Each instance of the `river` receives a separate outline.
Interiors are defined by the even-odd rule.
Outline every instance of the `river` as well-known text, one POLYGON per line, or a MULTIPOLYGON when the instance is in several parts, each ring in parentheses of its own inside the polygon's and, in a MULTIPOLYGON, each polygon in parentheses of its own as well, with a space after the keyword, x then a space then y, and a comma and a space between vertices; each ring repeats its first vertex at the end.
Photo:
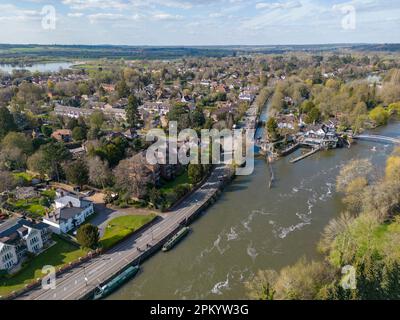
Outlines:
POLYGON ((55 62, 51 63, 47 63, 35 64, 27 66, 22 66, 6 64, 0 64, 0 71, 10 73, 14 70, 27 70, 31 72, 57 72, 61 70, 59 69, 68 69, 74 64, 67 62, 55 62))
MULTIPOLYGON (((273 164, 276 180, 273 190, 268 188, 269 178, 268 167, 263 159, 256 160, 254 173, 250 176, 238 177, 224 192, 218 201, 203 214, 192 226, 193 232, 171 252, 157 254, 144 263, 141 272, 131 281, 114 294, 109 299, 240 299, 246 298, 243 282, 260 269, 278 269, 294 263, 303 256, 313 259, 320 258, 316 249, 322 231, 331 219, 338 216, 343 209, 340 197, 335 191, 335 181, 341 167, 351 159, 360 158, 369 158, 382 173, 387 156, 393 151, 393 146, 377 143, 360 141, 349 149, 341 149, 321 152, 295 164, 289 164, 290 156, 273 164)), ((374 132, 389 136, 398 136, 400 131, 400 123, 392 123, 374 132)))

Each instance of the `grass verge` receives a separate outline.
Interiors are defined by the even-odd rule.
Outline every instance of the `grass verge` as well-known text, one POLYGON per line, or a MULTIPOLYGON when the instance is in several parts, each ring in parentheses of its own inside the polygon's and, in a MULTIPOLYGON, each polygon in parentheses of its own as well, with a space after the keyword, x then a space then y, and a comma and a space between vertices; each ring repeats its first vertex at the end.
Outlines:
POLYGON ((100 241, 101 246, 105 249, 109 249, 110 248, 140 228, 154 220, 157 216, 154 214, 146 216, 140 215, 133 215, 118 217, 110 221, 107 226, 104 235, 100 241))

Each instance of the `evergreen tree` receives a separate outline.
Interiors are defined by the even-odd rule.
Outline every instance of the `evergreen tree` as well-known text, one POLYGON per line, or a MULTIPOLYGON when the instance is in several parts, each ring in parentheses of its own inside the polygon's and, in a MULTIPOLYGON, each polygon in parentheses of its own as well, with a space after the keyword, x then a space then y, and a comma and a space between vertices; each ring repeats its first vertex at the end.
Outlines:
POLYGON ((140 115, 138 109, 140 102, 134 95, 130 95, 128 99, 128 105, 126 109, 126 113, 128 125, 132 128, 137 128, 137 127, 140 123, 140 115))
POLYGON ((84 248, 94 248, 98 245, 100 237, 98 227, 95 226, 90 224, 85 224, 78 229, 77 234, 77 240, 80 245, 84 248))
POLYGON ((11 131, 15 131, 17 128, 13 117, 9 110, 5 107, 0 107, 0 139, 1 139, 5 136, 11 131))

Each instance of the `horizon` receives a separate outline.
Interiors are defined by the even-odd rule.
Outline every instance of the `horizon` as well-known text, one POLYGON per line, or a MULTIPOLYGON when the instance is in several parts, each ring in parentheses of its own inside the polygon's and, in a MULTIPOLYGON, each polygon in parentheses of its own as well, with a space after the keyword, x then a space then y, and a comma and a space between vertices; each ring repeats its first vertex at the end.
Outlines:
POLYGON ((171 48, 177 48, 184 47, 182 48, 209 47, 253 47, 283 47, 287 46, 298 47, 325 46, 347 46, 370 45, 400 45, 400 41, 398 42, 365 42, 331 43, 311 43, 297 44, 293 43, 273 44, 198 44, 194 45, 184 44, 176 44, 172 45, 166 44, 152 45, 154 44, 122 44, 100 43, 95 44, 61 43, 12 43, 0 42, 0 46, 4 45, 11 46, 82 46, 99 47, 103 46, 116 47, 138 47, 171 48))

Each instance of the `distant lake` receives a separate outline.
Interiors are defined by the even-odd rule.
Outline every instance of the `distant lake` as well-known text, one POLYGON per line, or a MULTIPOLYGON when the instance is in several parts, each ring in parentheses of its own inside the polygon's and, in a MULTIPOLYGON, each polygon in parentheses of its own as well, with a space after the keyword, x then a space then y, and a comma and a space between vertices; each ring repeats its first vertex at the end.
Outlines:
POLYGON ((10 73, 14 70, 28 70, 32 72, 56 72, 60 70, 61 69, 69 69, 73 64, 69 62, 54 62, 56 63, 51 63, 33 64, 28 66, 24 66, 7 64, 0 64, 0 70, 4 72, 10 73))

